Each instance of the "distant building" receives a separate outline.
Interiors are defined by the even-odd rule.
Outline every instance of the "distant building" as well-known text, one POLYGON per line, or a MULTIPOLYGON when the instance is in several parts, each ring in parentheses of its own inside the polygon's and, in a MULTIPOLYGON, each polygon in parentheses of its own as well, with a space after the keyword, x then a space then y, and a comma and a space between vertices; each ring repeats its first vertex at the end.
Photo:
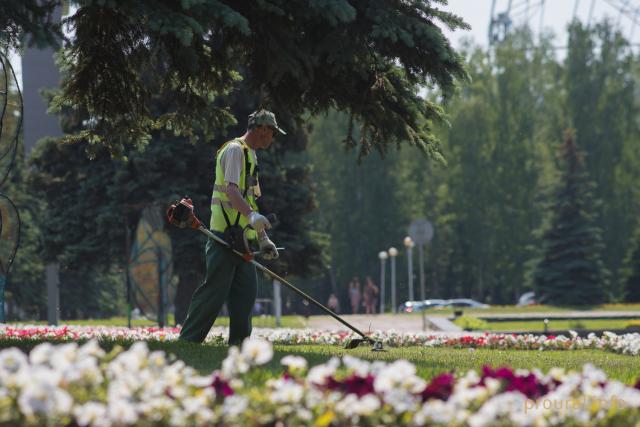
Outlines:
MULTIPOLYGON (((25 157, 29 155, 38 140, 45 137, 57 137, 63 134, 58 117, 48 114, 46 102, 40 93, 44 89, 54 89, 60 86, 60 73, 54 62, 54 52, 53 48, 39 49, 34 47, 25 49, 22 59, 22 88, 24 115, 23 120, 24 143, 25 157)), ((59 21, 61 17, 61 9, 57 8, 54 18, 59 21)))

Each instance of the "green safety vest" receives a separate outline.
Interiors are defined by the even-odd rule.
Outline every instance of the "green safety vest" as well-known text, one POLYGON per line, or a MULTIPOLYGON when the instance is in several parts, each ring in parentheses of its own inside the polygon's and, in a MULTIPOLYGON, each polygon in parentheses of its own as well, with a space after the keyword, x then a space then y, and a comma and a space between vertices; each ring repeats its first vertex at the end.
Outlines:
POLYGON ((226 143, 218 150, 216 158, 216 173, 211 202, 211 216, 210 227, 212 231, 223 232, 228 226, 237 224, 245 230, 245 235, 248 240, 252 240, 257 239, 257 234, 253 229, 245 228, 248 224, 248 218, 233 208, 225 191, 226 187, 224 179, 224 172, 221 166, 221 159, 223 154, 231 142, 239 142, 243 148, 244 160, 240 176, 239 191, 254 211, 258 211, 254 193, 254 186, 256 186, 258 181, 258 169, 256 166, 256 159, 250 155, 250 149, 242 139, 237 138, 226 143))

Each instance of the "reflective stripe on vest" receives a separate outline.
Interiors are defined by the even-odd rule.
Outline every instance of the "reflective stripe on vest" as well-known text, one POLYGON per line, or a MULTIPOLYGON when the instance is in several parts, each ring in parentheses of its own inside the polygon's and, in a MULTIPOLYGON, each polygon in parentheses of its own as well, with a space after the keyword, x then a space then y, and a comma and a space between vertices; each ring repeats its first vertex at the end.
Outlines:
MULTIPOLYGON (((245 194, 246 184, 248 180, 250 185, 255 180, 257 184, 257 177, 250 176, 250 172, 257 174, 255 158, 250 155, 249 147, 240 139, 235 139, 224 144, 218 151, 216 158, 215 180, 211 202, 211 213, 210 229, 214 231, 224 232, 228 225, 223 213, 223 207, 231 225, 235 224, 239 212, 233 208, 225 191, 227 187, 224 180, 224 173, 221 166, 221 159, 223 154, 228 147, 230 142, 239 142, 243 149, 243 162, 240 176, 239 189, 241 194, 245 194), (246 170, 246 156, 248 156, 250 171, 246 170)), ((246 193, 245 199, 254 211, 258 210, 254 194, 253 187, 249 187, 246 193)), ((255 231, 247 228, 244 233, 249 240, 257 239, 257 235, 255 231)), ((244 228, 248 225, 248 219, 244 215, 240 215, 238 225, 244 228)))
MULTIPOLYGON (((226 193, 228 185, 220 185, 214 184, 213 190, 217 192, 219 192, 226 193)), ((247 197, 250 196, 254 196, 254 187, 250 186, 247 192, 247 197)), ((213 199, 211 203, 213 204, 213 199)))

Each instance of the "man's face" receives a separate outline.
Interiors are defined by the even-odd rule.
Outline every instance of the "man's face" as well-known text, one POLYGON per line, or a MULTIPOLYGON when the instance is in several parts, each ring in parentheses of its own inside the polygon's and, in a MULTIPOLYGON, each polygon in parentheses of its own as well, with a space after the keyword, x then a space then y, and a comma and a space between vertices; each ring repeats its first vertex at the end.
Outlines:
POLYGON ((260 126, 257 128, 258 134, 258 148, 266 149, 270 146, 274 139, 275 133, 275 129, 269 126, 260 126))

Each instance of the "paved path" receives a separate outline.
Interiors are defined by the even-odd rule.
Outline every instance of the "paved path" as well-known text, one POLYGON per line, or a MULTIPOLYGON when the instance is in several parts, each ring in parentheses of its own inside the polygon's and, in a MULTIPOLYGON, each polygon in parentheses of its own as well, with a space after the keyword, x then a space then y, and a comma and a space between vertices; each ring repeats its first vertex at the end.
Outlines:
MULTIPOLYGON (((461 332, 459 328, 449 320, 449 316, 443 315, 424 316, 418 315, 399 314, 365 315, 360 314, 356 315, 347 314, 340 316, 354 326, 364 332, 379 330, 387 331, 392 330, 399 332, 420 332, 424 331, 455 332, 461 332)), ((640 318, 640 311, 568 311, 564 312, 530 313, 518 313, 490 314, 474 313, 472 316, 487 320, 498 321, 536 319, 542 320, 546 318, 551 320, 572 319, 611 319, 640 318)), ((310 316, 307 324, 307 328, 326 330, 349 330, 344 325, 330 316, 310 316)))
MULTIPOLYGON (((461 330, 444 317, 433 318, 426 316, 423 322, 423 316, 400 314, 384 314, 382 315, 342 315, 341 317, 349 323, 364 332, 379 330, 387 331, 392 329, 398 332, 446 331, 447 332, 457 332, 461 330)), ((348 330, 348 328, 338 321, 330 316, 310 316, 306 326, 313 329, 330 330, 348 330)))

